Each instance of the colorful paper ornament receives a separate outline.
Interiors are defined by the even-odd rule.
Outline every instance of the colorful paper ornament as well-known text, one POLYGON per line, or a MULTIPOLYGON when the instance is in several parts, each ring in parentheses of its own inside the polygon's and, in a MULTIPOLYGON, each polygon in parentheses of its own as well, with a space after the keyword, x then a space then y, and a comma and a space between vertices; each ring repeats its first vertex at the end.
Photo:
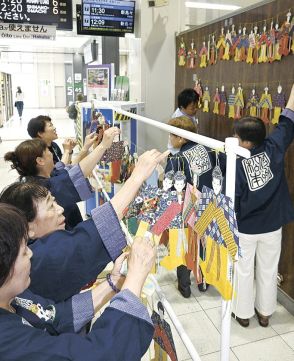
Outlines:
POLYGON ((213 111, 214 114, 219 114, 220 102, 220 98, 219 89, 217 86, 216 90, 213 100, 214 104, 213 111))
POLYGON ((238 33, 238 35, 234 37, 233 41, 233 45, 232 48, 234 51, 234 61, 237 62, 241 61, 241 50, 240 46, 242 34, 242 30, 243 29, 239 28, 238 33))
POLYGON ((225 60, 229 60, 230 58, 230 52, 232 45, 232 38, 231 33, 229 29, 227 29, 227 32, 225 38, 225 49, 224 54, 222 59, 225 60))
POLYGON ((286 20, 283 24, 280 31, 279 50, 279 54, 282 56, 288 56, 290 52, 290 38, 289 33, 291 29, 291 25, 290 20, 292 15, 290 10, 286 16, 286 20))
POLYGON ((235 100, 236 96, 235 91, 235 87, 233 86, 231 90, 231 94, 229 95, 228 102, 229 110, 228 117, 234 119, 235 117, 235 100))
POLYGON ((268 87, 266 87, 264 88, 264 92, 262 95, 259 103, 259 107, 261 110, 261 118, 264 122, 264 123, 268 124, 270 120, 269 119, 269 115, 272 108, 272 100, 271 96, 268 92, 268 87))
POLYGON ((200 63, 199 67, 202 68, 207 66, 207 60, 208 52, 205 41, 203 41, 203 44, 201 49, 199 53, 200 59, 200 63))
POLYGON ((214 33, 211 37, 211 39, 209 47, 209 63, 210 65, 214 65, 216 62, 216 48, 215 37, 214 33))
POLYGON ((274 60, 276 61, 280 61, 282 56, 279 51, 280 47, 280 32, 279 25, 277 22, 275 25, 275 38, 274 55, 274 60))
POLYGON ((256 45, 256 40, 255 35, 252 29, 251 31, 248 38, 249 44, 248 52, 246 60, 246 63, 251 64, 255 63, 254 62, 253 55, 254 49, 256 49, 257 43, 256 45))
POLYGON ((269 35, 268 40, 268 60, 271 64, 275 59, 275 53, 274 48, 275 50, 276 36, 276 31, 273 25, 273 21, 272 20, 270 27, 269 35))
POLYGON ((225 50, 226 45, 224 32, 224 28, 222 26, 221 31, 221 33, 219 37, 218 41, 216 45, 216 47, 218 51, 218 56, 219 60, 223 60, 223 58, 225 50))
POLYGON ((250 116, 256 117, 257 115, 258 108, 259 104, 259 97, 256 93, 256 92, 255 88, 253 88, 249 96, 248 103, 247 101, 246 109, 249 109, 249 112, 250 116))
POLYGON ((203 112, 209 112, 210 95, 210 93, 208 88, 206 85, 205 90, 203 94, 202 100, 203 104, 203 112))
POLYGON ((196 66, 197 50, 196 52, 195 45, 193 38, 192 40, 189 51, 188 50, 187 57, 187 67, 191 69, 195 68, 196 66))
POLYGON ((241 84, 239 84, 237 93, 236 95, 234 104, 235 108, 235 114, 234 119, 240 119, 242 115, 242 112, 244 107, 244 103, 243 90, 241 86, 241 84))
POLYGON ((219 114, 223 116, 225 115, 226 111, 227 98, 224 85, 221 86, 220 97, 220 101, 219 114))
POLYGON ((273 115, 272 122, 273 124, 277 124, 279 122, 279 118, 282 110, 285 108, 286 104, 286 100, 285 93, 283 93, 283 90, 281 85, 279 83, 277 90, 277 92, 273 97, 274 117, 273 115))
POLYGON ((248 36, 246 32, 246 27, 243 27, 242 32, 241 39, 240 37, 240 42, 237 46, 239 49, 240 47, 240 53, 239 57, 240 61, 246 61, 249 45, 249 41, 248 36))
POLYGON ((178 52, 178 65, 181 66, 185 66, 186 62, 186 46, 184 41, 183 38, 181 38, 180 45, 178 52))
POLYGON ((266 30, 266 26, 263 27, 263 32, 259 39, 258 44, 260 48, 260 54, 258 59, 258 63, 264 63, 268 62, 267 52, 267 48, 269 44, 268 36, 266 30))

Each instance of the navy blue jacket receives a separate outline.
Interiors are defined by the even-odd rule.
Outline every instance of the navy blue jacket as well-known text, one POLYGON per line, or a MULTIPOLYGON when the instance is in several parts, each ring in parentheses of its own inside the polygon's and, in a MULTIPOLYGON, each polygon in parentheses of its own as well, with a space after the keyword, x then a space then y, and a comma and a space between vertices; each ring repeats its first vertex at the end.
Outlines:
POLYGON ((294 211, 289 192, 284 169, 284 160, 285 154, 294 137, 294 112, 288 109, 285 109, 279 119, 279 123, 275 129, 265 140, 262 145, 251 150, 251 158, 247 159, 237 159, 236 182, 236 192, 235 207, 239 231, 248 234, 257 234, 271 232, 294 220, 294 211))
POLYGON ((82 222, 71 231, 56 231, 48 235, 38 239, 29 245, 33 252, 33 256, 31 260, 31 282, 30 289, 36 294, 58 301, 64 300, 79 292, 81 288, 90 282, 96 279, 97 275, 105 268, 108 263, 115 260, 121 253, 126 244, 125 236, 122 231, 117 216, 110 203, 106 203, 92 211, 92 219, 82 222))
POLYGON ((55 164, 60 161, 61 161, 62 157, 62 153, 60 148, 57 143, 53 142, 52 142, 50 147, 48 147, 49 151, 53 154, 53 160, 54 164, 55 164))
MULTIPOLYGON (((84 337, 76 334, 77 330, 75 325, 76 321, 74 315, 75 308, 72 299, 57 305, 51 300, 44 299, 27 291, 18 297, 16 302, 12 303, 16 310, 16 315, 0 308, 0 361, 107 361, 139 361, 147 350, 152 338, 154 330, 151 320, 145 307, 140 303, 139 299, 128 290, 124 290, 113 298, 110 304, 93 325, 91 332, 84 337), (38 317, 27 308, 32 303, 43 311, 50 312, 43 317, 38 317)), ((82 316, 83 320, 79 327, 89 321, 88 317, 82 316)), ((87 308, 87 303, 79 305, 83 314, 82 307, 87 308)), ((79 318, 77 314, 76 320, 79 318)))
POLYGON ((53 170, 51 178, 47 178, 40 176, 38 176, 27 178, 28 181, 32 178, 40 184, 48 189, 55 198, 57 203, 64 208, 64 213, 66 225, 66 229, 70 230, 84 220, 76 203, 89 198, 92 196, 91 187, 88 181, 81 172, 79 165, 76 165, 70 168, 65 168, 61 162, 58 167, 53 170))
MULTIPOLYGON (((212 172, 216 164, 216 156, 214 151, 206 147, 196 143, 189 141, 181 147, 179 152, 173 155, 170 154, 167 160, 167 164, 165 169, 165 173, 171 170, 175 172, 179 171, 183 171, 186 177, 187 183, 193 184, 193 174, 190 167, 195 162, 200 170, 199 182, 198 189, 201 190, 204 185, 211 188, 212 186, 212 172)), ((220 166, 224 177, 225 173, 225 165, 224 156, 220 154, 219 157, 220 162, 220 166)))

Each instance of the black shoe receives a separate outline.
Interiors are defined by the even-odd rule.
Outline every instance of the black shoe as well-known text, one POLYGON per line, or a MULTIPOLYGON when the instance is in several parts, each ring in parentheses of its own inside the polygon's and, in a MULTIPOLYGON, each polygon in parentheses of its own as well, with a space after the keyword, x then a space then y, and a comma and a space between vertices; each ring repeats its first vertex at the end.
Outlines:
POLYGON ((260 326, 264 327, 268 327, 269 323, 269 317, 271 316, 264 316, 258 312, 256 308, 255 307, 255 312, 257 316, 259 324, 260 324, 260 326))
POLYGON ((201 292, 206 292, 208 290, 209 286, 210 285, 206 283, 204 279, 203 282, 199 284, 198 285, 198 290, 201 292))
POLYGON ((247 327, 248 327, 250 322, 249 319, 243 319, 238 317, 233 313, 231 314, 234 319, 236 319, 236 320, 241 326, 246 328, 247 327))
POLYGON ((178 282, 178 289, 181 294, 184 298, 189 298, 191 295, 191 290, 190 286, 184 287, 182 287, 178 282))

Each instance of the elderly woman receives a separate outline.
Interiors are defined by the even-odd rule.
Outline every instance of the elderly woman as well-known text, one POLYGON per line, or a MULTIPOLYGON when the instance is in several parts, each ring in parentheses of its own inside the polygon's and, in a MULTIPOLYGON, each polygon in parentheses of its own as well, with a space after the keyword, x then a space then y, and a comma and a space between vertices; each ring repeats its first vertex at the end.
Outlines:
POLYGON ((128 257, 128 274, 124 280, 119 274, 120 267, 125 255, 121 256, 116 262, 113 270, 106 280, 91 291, 76 295, 64 302, 59 303, 37 296, 27 289, 30 284, 30 259, 33 253, 27 246, 29 228, 27 222, 21 211, 10 205, 0 203, 0 348, 1 360, 8 360, 21 361, 25 360, 36 361, 60 360, 109 361, 139 361, 146 351, 152 339, 154 329, 147 311, 139 299, 142 287, 155 259, 155 246, 147 239, 136 239, 128 257), (82 336, 76 334, 94 315, 94 310, 102 307, 112 297, 110 305, 106 308, 101 317, 97 319, 88 335, 82 336), (116 277, 121 280, 121 291, 114 286, 112 281, 116 277))
MULTIPOLYGON (((57 203, 64 208, 66 228, 70 230, 83 220, 76 202, 88 199, 91 195, 90 187, 85 177, 89 176, 97 163, 101 158, 105 152, 112 144, 114 137, 120 132, 118 128, 113 127, 105 131, 102 142, 88 155, 83 159, 77 165, 65 167, 61 161, 54 166, 53 156, 46 144, 42 139, 37 139, 27 140, 19 144, 14 151, 6 153, 4 157, 5 161, 9 161, 13 164, 10 166, 18 171, 21 180, 33 180, 49 189, 51 193, 56 199, 57 203)), ((94 134, 89 136, 85 143, 91 146, 95 139, 94 134)))
POLYGON ((117 259, 126 245, 126 240, 120 226, 120 222, 128 205, 135 197, 140 187, 153 171, 157 164, 166 157, 167 153, 162 154, 154 149, 141 155, 131 176, 120 190, 110 201, 92 211, 92 219, 82 222, 70 232, 64 230, 64 222, 63 209, 59 206, 46 188, 32 183, 15 183, 6 188, 0 196, 0 202, 8 203, 17 207, 23 211, 29 224, 29 237, 33 241, 29 246, 33 252, 30 289, 37 294, 59 301, 64 300, 78 292, 84 285, 95 279, 108 263, 117 259))

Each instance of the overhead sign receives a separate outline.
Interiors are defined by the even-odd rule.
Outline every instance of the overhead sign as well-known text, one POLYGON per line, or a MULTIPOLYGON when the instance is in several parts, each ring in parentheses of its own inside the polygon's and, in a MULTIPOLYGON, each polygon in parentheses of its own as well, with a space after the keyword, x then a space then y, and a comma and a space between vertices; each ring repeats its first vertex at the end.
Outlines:
POLYGON ((0 22, 11 23, 25 23, 45 25, 56 25, 59 30, 72 30, 72 0, 0 0, 0 22))
POLYGON ((33 39, 46 40, 55 40, 56 36, 56 27, 54 26, 43 25, 33 24, 16 24, 0 23, 0 38, 15 39, 28 39, 35 40, 33 39))

